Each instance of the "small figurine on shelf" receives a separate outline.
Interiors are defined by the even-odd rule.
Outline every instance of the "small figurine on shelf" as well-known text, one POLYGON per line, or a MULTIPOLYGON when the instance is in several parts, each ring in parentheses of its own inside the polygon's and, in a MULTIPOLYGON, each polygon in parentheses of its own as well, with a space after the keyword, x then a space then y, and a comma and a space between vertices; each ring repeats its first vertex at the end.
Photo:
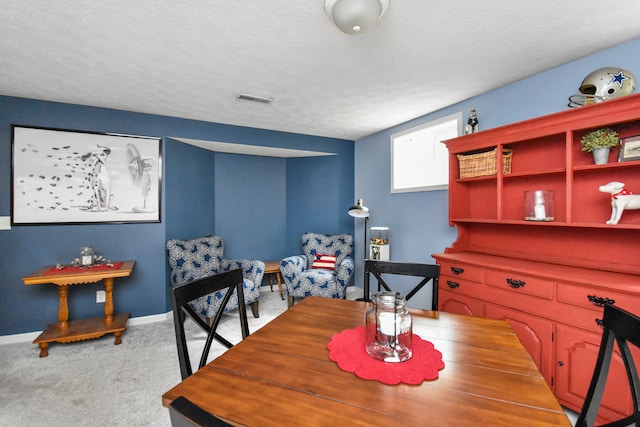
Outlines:
POLYGON ((477 112, 475 108, 471 109, 470 110, 469 116, 465 130, 465 134, 469 134, 477 132, 479 129, 479 122, 477 116, 477 112))
POLYGON ((624 189, 625 184, 621 182, 614 182, 599 186, 599 191, 610 194, 611 196, 611 201, 612 211, 611 218, 605 223, 614 225, 618 223, 624 210, 636 210, 640 209, 640 195, 636 195, 624 189))

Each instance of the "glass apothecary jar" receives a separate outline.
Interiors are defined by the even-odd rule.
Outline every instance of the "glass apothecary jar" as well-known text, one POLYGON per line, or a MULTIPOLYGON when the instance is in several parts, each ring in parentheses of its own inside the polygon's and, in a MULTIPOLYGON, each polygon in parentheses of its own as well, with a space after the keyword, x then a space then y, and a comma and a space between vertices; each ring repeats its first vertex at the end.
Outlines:
POLYGON ((379 245, 389 245, 389 227, 370 227, 370 244, 379 245))
POLYGON ((412 318, 406 307, 406 297, 398 292, 374 292, 371 300, 373 304, 366 312, 366 352, 375 359, 387 362, 403 362, 412 358, 412 318))

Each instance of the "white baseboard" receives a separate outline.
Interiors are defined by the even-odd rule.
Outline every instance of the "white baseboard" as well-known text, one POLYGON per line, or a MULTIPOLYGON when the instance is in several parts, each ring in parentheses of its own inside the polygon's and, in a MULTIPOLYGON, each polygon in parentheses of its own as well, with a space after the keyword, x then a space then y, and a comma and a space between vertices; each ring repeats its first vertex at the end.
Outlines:
POLYGON ((6 344, 10 344, 26 342, 33 342, 38 336, 42 331, 37 331, 35 332, 23 333, 19 334, 0 336, 0 345, 6 344))
MULTIPOLYGON (((172 319, 172 311, 154 315, 136 317, 128 319, 127 326, 133 326, 165 321, 172 319)), ((11 335, 0 336, 0 345, 27 342, 33 342, 42 331, 31 332, 11 335)), ((354 286, 347 287, 347 293, 357 292, 361 292, 361 290, 354 286)), ((261 292, 269 292, 271 288, 267 285, 260 288, 261 292)), ((277 284, 276 286, 275 285, 277 291, 277 284)))
MULTIPOLYGON (((10 335, 0 336, 0 345, 28 342, 33 342, 43 331, 36 331, 32 332, 10 335)), ((142 316, 128 319, 127 326, 133 326, 146 324, 165 321, 171 319, 173 315, 171 311, 160 314, 146 316, 142 316)))

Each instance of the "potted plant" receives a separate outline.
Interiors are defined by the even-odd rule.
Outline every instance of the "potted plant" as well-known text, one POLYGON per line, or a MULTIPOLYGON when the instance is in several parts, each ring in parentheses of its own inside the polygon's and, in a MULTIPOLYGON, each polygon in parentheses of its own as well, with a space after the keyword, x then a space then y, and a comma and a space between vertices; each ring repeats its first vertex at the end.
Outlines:
POLYGON ((595 164, 603 164, 607 163, 610 149, 618 145, 619 139, 618 133, 611 128, 605 127, 591 132, 582 137, 581 141, 582 145, 582 151, 587 152, 593 152, 594 160, 595 164))

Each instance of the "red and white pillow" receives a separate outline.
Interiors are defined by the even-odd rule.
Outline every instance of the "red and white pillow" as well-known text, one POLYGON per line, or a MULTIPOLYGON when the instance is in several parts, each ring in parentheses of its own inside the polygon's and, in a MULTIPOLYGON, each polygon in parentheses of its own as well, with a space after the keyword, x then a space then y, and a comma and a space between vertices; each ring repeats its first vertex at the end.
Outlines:
POLYGON ((333 255, 321 254, 315 254, 314 259, 312 266, 313 269, 327 269, 334 270, 336 262, 337 257, 333 255))

